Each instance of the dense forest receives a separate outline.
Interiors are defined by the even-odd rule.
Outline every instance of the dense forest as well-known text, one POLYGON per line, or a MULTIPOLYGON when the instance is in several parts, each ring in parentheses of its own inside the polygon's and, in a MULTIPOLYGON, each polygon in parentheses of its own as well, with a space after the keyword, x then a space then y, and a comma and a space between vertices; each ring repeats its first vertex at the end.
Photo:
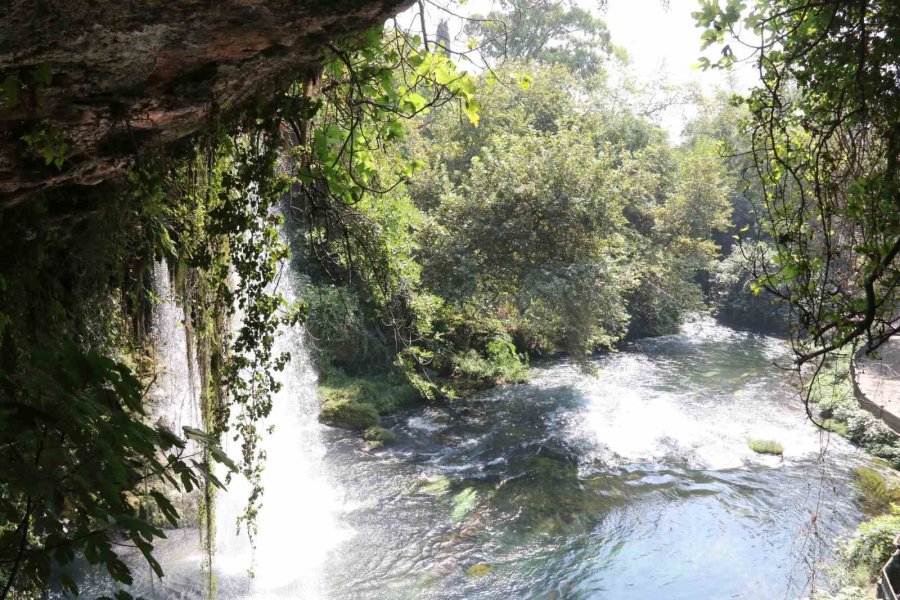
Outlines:
MULTIPOLYGON (((155 550, 175 527, 197 526, 210 572, 214 563, 216 498, 238 478, 249 483, 238 525, 253 538, 265 502, 266 422, 292 357, 276 342, 285 330, 303 331, 316 367, 321 424, 344 429, 368 454, 396 443, 395 419, 413 407, 452 406, 493 387, 528 383, 537 365, 563 359, 591 374, 596 357, 618 353, 640 340, 677 334, 686 322, 707 314, 730 327, 787 339, 795 400, 814 426, 883 459, 884 469, 859 468, 868 521, 841 543, 832 583, 817 597, 868 598, 900 528, 894 468, 900 467, 900 442, 885 424, 858 406, 849 373, 853 353, 877 354, 897 331, 898 255, 900 248, 900 9, 889 1, 701 0, 696 7, 698 69, 714 72, 748 61, 759 71, 754 88, 706 93, 683 85, 657 90, 631 77, 628 56, 596 8, 549 0, 503 0, 488 14, 456 15, 461 6, 435 6, 442 20, 433 27, 423 19, 406 29, 392 16, 407 6, 361 2, 333 7, 272 2, 272 11, 202 16, 190 1, 166 10, 110 11, 93 47, 56 43, 58 9, 41 16, 20 6, 0 18, 0 147, 0 346, 0 599, 78 595, 77 564, 101 565, 127 598, 135 575, 121 548, 137 551, 159 578, 167 569, 155 550), (173 285, 198 386, 201 423, 174 432, 155 409, 153 391, 165 360, 152 336, 154 311, 163 302, 153 278, 162 269, 173 285), (204 22, 192 35, 223 35, 242 18, 236 40, 216 38, 200 60, 163 48, 145 77, 83 91, 96 63, 138 64, 108 34, 204 22), (660 115, 678 103, 691 109, 678 137, 661 126, 660 115), (280 10, 298 38, 267 47, 262 40, 286 35, 269 22, 280 10), (466 48, 447 38, 447 20, 462 24, 466 48), (284 292, 286 270, 300 278, 299 298, 284 292), (25 20, 41 30, 30 43, 16 31, 25 20), (134 115, 161 113, 157 132, 134 115)), ((77 27, 88 3, 79 2, 68 26, 77 27)), ((456 504, 477 501, 467 487, 456 504)), ((195 43, 178 43, 178 52, 195 52, 195 43)))

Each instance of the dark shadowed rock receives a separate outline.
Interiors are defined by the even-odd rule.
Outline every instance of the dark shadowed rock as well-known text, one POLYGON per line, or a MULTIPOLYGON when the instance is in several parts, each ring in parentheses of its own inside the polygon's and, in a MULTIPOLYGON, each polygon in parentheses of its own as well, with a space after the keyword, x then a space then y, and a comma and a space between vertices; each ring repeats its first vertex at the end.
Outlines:
POLYGON ((299 76, 315 72, 327 42, 377 24, 410 4, 405 0, 0 0, 0 84, 11 76, 16 83, 19 98, 13 105, 0 93, 0 205, 9 204, 45 187, 65 183, 93 184, 112 178, 126 166, 136 150, 154 146, 163 147, 198 131, 214 114, 226 114, 258 95, 273 92, 299 76), (67 147, 61 167, 51 165, 21 138, 42 130, 63 141, 67 147))

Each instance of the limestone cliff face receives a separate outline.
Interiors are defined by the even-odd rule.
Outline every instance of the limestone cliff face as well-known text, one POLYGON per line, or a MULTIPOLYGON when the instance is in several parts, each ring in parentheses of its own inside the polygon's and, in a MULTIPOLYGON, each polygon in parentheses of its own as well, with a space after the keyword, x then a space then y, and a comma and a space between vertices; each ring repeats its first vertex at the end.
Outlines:
POLYGON ((10 204, 46 187, 64 183, 95 184, 119 174, 137 149, 170 144, 199 130, 213 113, 228 113, 260 93, 268 93, 313 70, 322 59, 324 43, 371 26, 404 9, 411 0, 0 0, 0 82, 13 76, 20 98, 11 106, 0 93, 0 206, 10 204), (47 164, 21 137, 42 129, 62 138, 68 148, 62 167, 47 164))

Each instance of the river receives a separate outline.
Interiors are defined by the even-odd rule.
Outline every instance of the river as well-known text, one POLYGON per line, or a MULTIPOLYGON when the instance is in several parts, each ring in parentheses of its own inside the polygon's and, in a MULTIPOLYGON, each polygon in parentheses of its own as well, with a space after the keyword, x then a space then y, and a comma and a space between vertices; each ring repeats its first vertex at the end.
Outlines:
POLYGON ((810 593, 811 566, 827 563, 834 553, 834 541, 862 519, 852 483, 852 468, 870 461, 838 436, 822 434, 809 423, 786 374, 772 364, 784 354, 782 341, 734 331, 706 320, 687 325, 678 335, 640 341, 589 363, 595 372, 565 360, 536 366, 531 384, 505 387, 445 407, 427 407, 398 417, 392 427, 401 440, 393 448, 370 455, 359 453, 356 438, 328 431, 326 463, 351 510, 344 517, 355 535, 332 554, 325 574, 329 598, 602 598, 607 599, 794 598, 810 593), (748 438, 775 439, 784 445, 784 458, 756 454, 748 448, 748 438))
MULTIPOLYGON (((300 331, 283 334, 276 345, 293 351, 270 421, 276 427, 265 443, 268 458, 255 552, 233 526, 247 490, 238 482, 220 498, 217 513, 218 539, 214 568, 218 598, 386 599, 603 599, 808 598, 811 584, 822 585, 838 539, 863 519, 853 479, 853 468, 873 461, 835 435, 823 434, 808 422, 787 373, 773 364, 785 362, 783 341, 735 331, 702 319, 686 325, 679 334, 636 342, 583 364, 561 359, 533 365, 531 383, 502 387, 446 405, 421 407, 392 417, 385 423, 399 436, 396 445, 367 452, 358 435, 319 425, 314 373, 300 331), (750 438, 774 439, 784 445, 784 457, 757 455, 747 446, 750 438)), ((198 598, 208 595, 195 531, 181 530, 157 550, 168 576, 160 583, 135 559, 136 593, 149 598, 198 598)), ((83 593, 93 595, 110 592, 103 576, 82 574, 83 593)), ((298 294, 290 277, 285 285, 288 299, 298 294)))

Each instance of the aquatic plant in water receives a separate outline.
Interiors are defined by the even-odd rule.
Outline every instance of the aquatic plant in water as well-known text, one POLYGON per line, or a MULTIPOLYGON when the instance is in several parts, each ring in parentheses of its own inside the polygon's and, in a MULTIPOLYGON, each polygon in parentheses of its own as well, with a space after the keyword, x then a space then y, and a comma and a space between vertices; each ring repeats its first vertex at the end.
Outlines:
POLYGON ((779 456, 783 455, 784 449, 782 444, 776 441, 772 440, 751 439, 748 443, 750 449, 757 453, 762 454, 778 455, 779 456))

